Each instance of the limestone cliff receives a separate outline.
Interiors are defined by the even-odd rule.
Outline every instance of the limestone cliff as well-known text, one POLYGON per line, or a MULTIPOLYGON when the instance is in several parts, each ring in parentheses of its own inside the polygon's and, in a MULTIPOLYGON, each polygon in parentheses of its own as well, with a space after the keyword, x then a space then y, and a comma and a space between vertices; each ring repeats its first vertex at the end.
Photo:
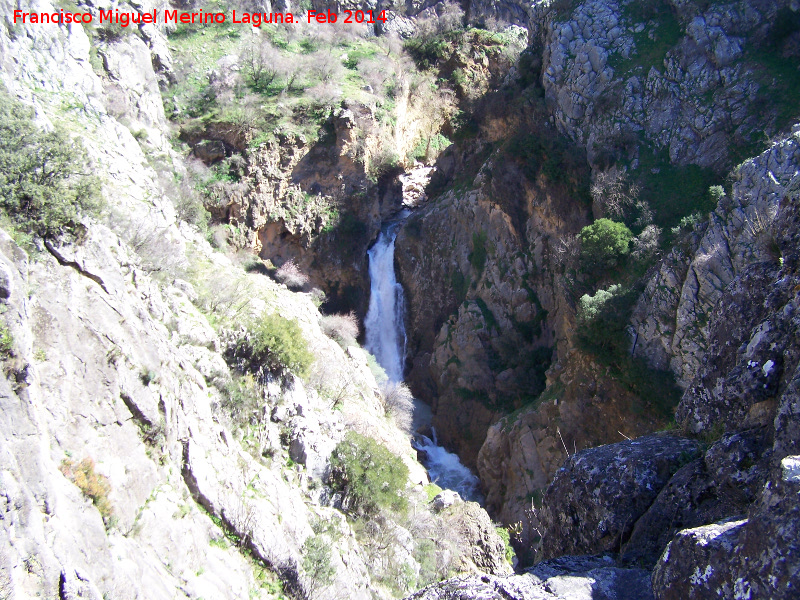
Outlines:
MULTIPOLYGON (((5 2, 0 40, 3 84, 12 94, 35 106, 37 123, 45 128, 68 121, 70 133, 82 138, 108 207, 100 218, 84 217, 81 237, 44 240, 0 232, 0 282, 4 377, 0 378, 2 490, 0 508, 0 591, 3 597, 114 598, 267 598, 324 596, 356 598, 395 597, 420 581, 438 579, 443 547, 431 531, 447 532, 446 564, 457 570, 485 569, 507 573, 502 543, 486 515, 477 505, 443 516, 431 513, 421 486, 428 481, 407 436, 388 418, 365 352, 354 346, 344 349, 321 331, 320 315, 309 294, 296 293, 264 276, 256 258, 245 262, 212 249, 203 232, 177 216, 188 195, 158 175, 166 169, 178 179, 188 171, 182 157, 171 149, 158 82, 170 76, 170 53, 160 29, 145 29, 122 38, 91 37, 79 26, 8 24, 11 6, 5 2), (412 524, 386 513, 371 524, 381 536, 379 549, 341 510, 341 497, 328 480, 331 452, 350 430, 375 440, 408 465, 409 476, 402 486, 419 520, 412 524), (295 324, 315 360, 305 381, 295 376, 258 378, 241 374, 230 355, 248 324, 268 313, 295 324), (425 574, 417 558, 429 556, 425 574)), ((40 1, 36 9, 53 11, 48 3, 40 1)))

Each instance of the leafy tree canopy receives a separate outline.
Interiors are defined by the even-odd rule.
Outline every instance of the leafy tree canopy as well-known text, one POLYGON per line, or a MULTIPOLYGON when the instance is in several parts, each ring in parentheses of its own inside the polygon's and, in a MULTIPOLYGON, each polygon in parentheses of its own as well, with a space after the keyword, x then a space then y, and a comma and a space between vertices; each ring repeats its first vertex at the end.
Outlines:
POLYGON ((618 265, 629 252, 629 245, 634 236, 628 227, 623 224, 604 218, 597 220, 592 224, 583 228, 580 233, 581 251, 581 260, 584 266, 588 270, 599 268, 604 269, 612 268, 618 265))
POLYGON ((66 233, 75 233, 79 226, 80 215, 97 211, 101 205, 98 180, 86 173, 87 158, 82 144, 59 129, 44 131, 36 127, 33 121, 34 111, 15 99, 0 86, 0 209, 19 231, 45 238, 55 239, 66 233))

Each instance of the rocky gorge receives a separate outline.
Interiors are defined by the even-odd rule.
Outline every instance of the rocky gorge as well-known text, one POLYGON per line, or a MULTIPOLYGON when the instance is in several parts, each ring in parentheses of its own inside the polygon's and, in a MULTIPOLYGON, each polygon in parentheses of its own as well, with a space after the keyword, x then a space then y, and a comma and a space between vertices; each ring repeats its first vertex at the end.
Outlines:
MULTIPOLYGON (((311 2, 319 10, 385 10, 390 18, 376 28, 201 28, 145 24, 132 28, 13 24, 13 3, 4 2, 0 46, 5 120, 79 139, 105 207, 66 222, 63 235, 24 229, 6 178, 0 251, 2 446, 0 597, 117 598, 793 598, 798 594, 799 452, 800 152, 800 12, 789 0, 739 0, 735 2, 507 0, 463 3, 311 2), (415 209, 396 229, 394 270, 405 296, 403 377, 416 399, 429 405, 437 439, 477 473, 485 498, 483 508, 431 483, 412 440, 408 399, 358 343, 370 301, 368 254, 384 224, 405 206, 415 209), (618 250, 590 245, 605 225, 625 240, 618 250)), ((193 8, 204 3, 80 1, 81 10, 193 8)), ((287 3, 266 3, 253 9, 296 10, 287 3)), ((51 11, 48 0, 37 0, 31 10, 51 11)), ((5 172, 19 167, 3 154, 5 172)))

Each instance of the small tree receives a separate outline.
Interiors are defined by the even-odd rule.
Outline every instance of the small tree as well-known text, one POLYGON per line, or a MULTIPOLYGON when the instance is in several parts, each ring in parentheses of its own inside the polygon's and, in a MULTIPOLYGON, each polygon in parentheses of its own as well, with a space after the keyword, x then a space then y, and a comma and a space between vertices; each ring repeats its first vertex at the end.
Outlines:
POLYGON ((79 225, 80 214, 96 212, 102 206, 98 181, 86 172, 87 155, 79 140, 73 140, 61 130, 41 131, 33 123, 34 111, 14 99, 0 85, 0 208, 21 231, 53 240, 66 232, 74 234, 79 225))
POLYGON ((401 493, 407 482, 409 473, 408 468, 400 458, 391 453, 388 449, 369 437, 350 431, 346 435, 344 440, 338 444, 331 457, 331 467, 330 482, 334 488, 343 492, 342 507, 345 511, 358 516, 368 516, 376 514, 381 507, 401 511, 408 505, 406 499, 401 493))
POLYGON ((633 236, 632 232, 624 224, 615 222, 605 218, 600 218, 592 224, 582 229, 579 236, 581 244, 581 260, 586 270, 613 268, 619 264, 629 252, 629 246, 633 236))
POLYGON ((331 562, 331 550, 330 543, 321 535, 314 535, 306 539, 301 550, 303 557, 302 567, 307 576, 307 589, 309 598, 314 598, 317 591, 333 583, 336 572, 335 566, 331 562))
POLYGON ((309 351, 307 342, 298 323, 275 314, 266 313, 250 324, 244 333, 225 353, 226 359, 241 372, 252 373, 260 380, 265 380, 269 375, 286 376, 291 372, 301 377, 307 376, 314 359, 313 354, 309 351))

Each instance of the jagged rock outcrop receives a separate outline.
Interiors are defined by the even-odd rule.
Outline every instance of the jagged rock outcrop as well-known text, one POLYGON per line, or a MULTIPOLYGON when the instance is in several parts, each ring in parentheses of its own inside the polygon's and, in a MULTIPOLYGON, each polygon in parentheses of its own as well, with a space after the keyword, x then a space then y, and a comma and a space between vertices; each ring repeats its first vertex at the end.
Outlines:
MULTIPOLYGON (((558 126, 587 148, 590 162, 602 162, 601 153, 620 151, 635 159, 638 133, 657 148, 667 149, 672 163, 727 168, 732 157, 758 139, 764 129, 773 134, 786 125, 777 103, 762 100, 773 73, 750 54, 744 56, 744 48, 769 44, 765 39, 776 25, 778 10, 789 7, 790 2, 729 2, 702 7, 690 2, 609 2, 597 0, 561 5, 560 10, 548 12, 549 23, 541 32, 544 55, 542 80, 558 126)), ((782 52, 782 45, 770 51, 782 52)))
POLYGON ((590 600, 600 598, 607 600, 652 600, 649 574, 646 570, 617 568, 612 559, 605 557, 569 557, 544 562, 520 575, 504 578, 485 575, 453 579, 433 585, 410 596, 406 600, 471 600, 477 598, 488 600, 590 600))
MULTIPOLYGON (((540 506, 543 492, 570 454, 614 440, 638 437, 659 428, 658 420, 643 413, 639 399, 627 388, 611 378, 600 375, 609 372, 588 356, 574 349, 561 363, 554 366, 548 376, 554 380, 536 403, 502 419, 490 428, 478 456, 477 468, 486 493, 486 505, 492 514, 502 522, 520 528, 517 540, 525 548, 536 534, 531 517, 531 510, 540 506)), ((523 550, 519 555, 524 565, 534 558, 523 550)))
MULTIPOLYGON (((636 328, 636 353, 646 358, 655 367, 663 368, 670 367, 684 388, 703 371, 700 360, 711 354, 718 362, 730 357, 736 346, 733 339, 720 342, 730 350, 710 348, 709 322, 712 310, 719 309, 719 302, 727 286, 750 265, 761 265, 754 268, 761 272, 765 263, 777 266, 774 226, 778 206, 795 177, 800 160, 797 138, 793 136, 772 146, 765 154, 744 163, 735 171, 731 194, 722 199, 708 221, 689 234, 684 242, 673 250, 663 262, 658 273, 651 279, 633 314, 633 324, 636 328)), ((748 289, 730 297, 730 304, 739 307, 734 311, 720 311, 721 318, 735 319, 739 310, 760 311, 759 303, 747 300, 748 289)), ((707 411, 712 409, 715 383, 705 378, 703 383, 711 397, 702 399, 707 411)), ((732 330, 733 322, 719 322, 720 331, 727 331, 730 336, 740 338, 749 332, 732 330)), ((777 373, 764 373, 764 384, 770 376, 774 379, 777 373)), ((753 286, 754 291, 762 294, 763 286, 753 286)), ((691 429, 698 431, 698 425, 692 424, 691 429)))
MULTIPOLYGON (((800 229, 796 189, 800 167, 795 152, 785 153, 797 143, 796 133, 742 166, 740 172, 763 172, 765 165, 781 165, 783 176, 768 176, 766 187, 756 182, 753 189, 736 185, 733 201, 744 197, 754 204, 772 199, 776 210, 765 224, 773 254, 760 262, 751 262, 735 274, 710 312, 705 359, 695 380, 686 390, 677 414, 688 430, 698 432, 713 442, 701 459, 692 461, 676 472, 656 496, 652 490, 635 495, 649 505, 632 526, 630 538, 622 546, 622 559, 646 565, 655 563, 652 588, 656 598, 759 597, 791 598, 799 585, 796 536, 798 527, 796 470, 800 352, 797 335, 800 280, 797 245, 800 229)), ((561 523, 551 516, 562 510, 553 493, 568 483, 590 495, 597 487, 581 477, 565 478, 561 472, 548 490, 541 515, 543 546, 547 548, 549 535, 561 536, 561 523)), ((748 255, 748 236, 743 243, 728 246, 729 255, 748 255)), ((603 458, 600 448, 586 452, 598 452, 595 470, 620 461, 603 458)), ((602 505, 613 511, 626 505, 617 499, 602 505)), ((636 461, 632 452, 623 459, 636 461)))
MULTIPOLYGON (((756 111, 756 89, 765 90, 763 78, 775 74, 760 64, 760 49, 772 47, 789 59, 789 38, 776 33, 777 10, 789 11, 785 3, 755 6, 745 2, 728 6, 730 14, 718 5, 701 10, 689 3, 603 3, 584 2, 538 6, 542 19, 532 34, 532 52, 543 47, 542 78, 547 106, 560 130, 584 147, 595 172, 607 169, 609 161, 623 164, 630 174, 658 172, 658 165, 643 167, 655 147, 670 150, 665 164, 697 164, 725 170, 756 138, 760 127, 775 131, 787 124, 777 103, 756 111), (727 128, 730 110, 720 111, 717 98, 734 107, 732 128, 727 128), (653 69, 642 62, 656 60, 653 69), (731 62, 728 50, 739 58, 731 62)), ((741 312, 749 313, 746 323, 767 313, 760 300, 776 277, 779 257, 774 240, 774 214, 797 172, 794 137, 773 144, 768 152, 736 168, 731 187, 708 219, 680 230, 678 243, 661 261, 634 309, 630 331, 633 351, 656 369, 672 369, 682 387, 698 386, 683 397, 677 419, 695 433, 721 427, 728 409, 736 405, 737 420, 753 410, 748 427, 758 427, 768 420, 780 371, 779 352, 766 351, 772 343, 781 349, 788 326, 765 333, 750 346, 752 365, 747 369, 728 370, 740 344, 751 341, 749 325, 741 326, 741 312), (728 286, 748 269, 763 280, 734 292, 728 286), (713 312, 717 317, 717 346, 709 340, 713 312), (721 391, 730 387, 740 390, 734 394, 721 391), (720 298, 730 291, 727 305, 720 298)), ((615 421, 629 391, 606 380, 600 367, 559 337, 542 402, 491 426, 477 462, 489 506, 504 523, 530 523, 529 510, 574 443, 578 449, 645 433, 648 423, 615 421), (556 416, 564 444, 551 425, 556 416), (575 406, 592 407, 602 414, 584 410, 577 414, 575 406), (577 415, 571 426, 563 419, 569 414, 577 415)), ((700 463, 683 475, 692 482, 694 505, 702 503, 704 490, 713 490, 714 500, 705 517, 683 514, 688 527, 743 506, 719 491, 700 463)), ((558 314, 567 321, 575 306, 560 303, 558 314)), ((658 551, 640 549, 652 564, 658 551)), ((763 468, 754 480, 757 488, 765 481, 763 468)), ((650 431, 665 426, 652 421, 650 431)), ((771 440, 763 430, 756 438, 771 440)))
POLYGON ((535 361, 549 362, 550 347, 562 333, 558 308, 565 291, 552 283, 549 257, 555 253, 563 224, 583 221, 582 207, 570 204, 560 192, 527 181, 514 163, 505 162, 501 154, 489 159, 472 184, 473 190, 462 194, 448 194, 426 204, 399 232, 396 244, 399 273, 409 305, 409 351, 412 361, 407 378, 420 397, 433 402, 434 423, 440 439, 457 450, 465 463, 473 466, 487 428, 514 405, 514 399, 536 387, 535 361), (508 198, 509 206, 496 198, 508 198))
POLYGON ((544 560, 564 555, 594 554, 617 551, 630 534, 633 525, 651 504, 660 490, 684 462, 692 461, 699 452, 699 444, 691 440, 665 435, 649 435, 632 440, 584 450, 570 457, 562 469, 558 471, 544 496, 538 518, 542 539, 537 559, 544 560))

